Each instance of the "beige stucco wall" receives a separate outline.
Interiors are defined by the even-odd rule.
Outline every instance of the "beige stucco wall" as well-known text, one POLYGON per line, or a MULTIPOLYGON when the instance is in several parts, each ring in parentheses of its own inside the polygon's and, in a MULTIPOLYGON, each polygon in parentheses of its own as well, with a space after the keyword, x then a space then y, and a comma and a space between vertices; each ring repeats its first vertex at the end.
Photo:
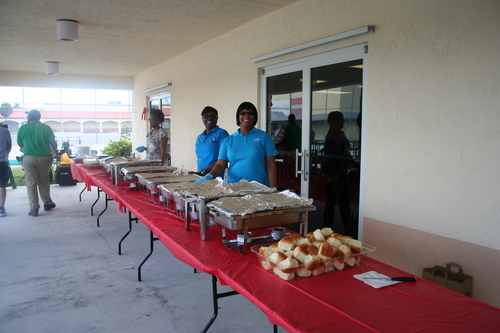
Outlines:
MULTIPOLYGON (((498 59, 500 48, 500 1, 466 1, 421 1, 305 0, 251 22, 134 77, 134 142, 142 142, 148 124, 140 119, 140 112, 146 104, 145 90, 171 81, 172 105, 172 163, 192 169, 196 167, 194 149, 195 138, 203 128, 199 115, 204 105, 212 105, 220 111, 219 124, 231 133, 235 131, 234 113, 239 103, 246 100, 259 104, 259 67, 366 42, 370 46, 366 65, 367 77, 364 87, 367 97, 364 103, 365 148, 365 218, 371 221, 368 230, 376 230, 378 223, 404 229, 396 251, 412 252, 427 244, 405 243, 404 238, 412 238, 412 232, 433 235, 456 241, 494 250, 460 262, 468 274, 476 278, 475 288, 484 288, 477 295, 498 307, 500 303, 484 295, 500 293, 500 286, 481 286, 490 281, 474 260, 479 260, 498 269, 497 251, 500 247, 500 201, 499 152, 500 118, 499 105, 500 67, 498 59), (375 33, 318 47, 258 64, 249 63, 251 58, 366 25, 375 25, 375 33), (467 271, 468 262, 474 271, 467 271)), ((382 234, 376 240, 385 247, 391 247, 391 236, 382 234)), ((385 261, 397 266, 403 266, 401 259, 384 256, 385 261)), ((430 247, 436 251, 448 249, 448 241, 430 247)), ((426 263, 420 263, 411 270, 417 272, 426 263)), ((428 266, 437 264, 429 257, 428 266)))

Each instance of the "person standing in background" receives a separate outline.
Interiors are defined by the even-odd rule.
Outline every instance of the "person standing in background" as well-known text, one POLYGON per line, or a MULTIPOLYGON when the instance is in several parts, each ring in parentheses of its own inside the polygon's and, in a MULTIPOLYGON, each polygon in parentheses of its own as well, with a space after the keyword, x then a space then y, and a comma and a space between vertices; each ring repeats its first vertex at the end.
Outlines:
POLYGON ((11 150, 12 146, 11 137, 7 125, 1 123, 0 128, 0 217, 6 216, 5 204, 6 200, 6 188, 8 183, 9 173, 9 167, 8 156, 11 150))
POLYGON ((302 133, 301 128, 296 122, 296 118, 294 114, 289 114, 288 119, 289 125, 285 127, 284 135, 282 143, 285 151, 294 151, 297 149, 301 150, 301 141, 302 133))
POLYGON ((195 147, 197 158, 197 174, 203 176, 210 172, 217 161, 220 147, 224 139, 229 136, 227 131, 217 126, 218 118, 218 111, 214 108, 210 106, 206 106, 201 113, 203 123, 205 126, 205 130, 197 137, 195 147))
POLYGON ((44 205, 44 210, 49 211, 57 206, 52 200, 50 194, 50 174, 52 163, 52 157, 57 151, 57 145, 54 134, 50 126, 40 123, 41 113, 37 110, 32 110, 28 112, 28 123, 24 125, 19 129, 16 141, 24 154, 23 160, 23 164, 25 171, 25 180, 30 208, 28 215, 33 216, 37 216, 40 208, 38 192, 44 205))
POLYGON ((165 162, 168 161, 168 133, 166 129, 162 128, 162 125, 164 121, 164 115, 162 111, 158 109, 151 109, 149 119, 151 129, 147 136, 147 142, 146 147, 142 146, 135 149, 139 152, 146 151, 146 159, 153 161, 160 160, 162 165, 165 165, 165 162))
POLYGON ((326 182, 326 192, 327 200, 325 205, 324 218, 324 227, 332 227, 334 220, 334 207, 338 203, 341 217, 344 228, 344 234, 357 238, 358 229, 356 224, 352 220, 351 215, 347 176, 348 169, 350 165, 357 165, 349 151, 350 144, 345 134, 342 130, 344 126, 344 118, 342 113, 338 111, 333 111, 328 116, 328 121, 330 128, 325 139, 324 152, 324 158, 322 166, 323 172, 323 176, 326 182))

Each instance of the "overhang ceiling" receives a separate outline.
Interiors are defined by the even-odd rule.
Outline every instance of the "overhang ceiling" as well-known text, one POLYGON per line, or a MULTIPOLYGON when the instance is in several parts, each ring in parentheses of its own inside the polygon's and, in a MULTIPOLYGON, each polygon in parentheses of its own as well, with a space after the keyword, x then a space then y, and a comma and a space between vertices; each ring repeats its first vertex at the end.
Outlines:
POLYGON ((60 74, 122 76, 132 76, 161 63, 194 47, 229 31, 250 21, 298 1, 299 0, 79 0, 0 0, 0 71, 45 73, 45 61, 55 61, 60 63, 59 68, 60 74), (79 42, 64 42, 56 40, 56 22, 59 18, 79 21, 79 42))

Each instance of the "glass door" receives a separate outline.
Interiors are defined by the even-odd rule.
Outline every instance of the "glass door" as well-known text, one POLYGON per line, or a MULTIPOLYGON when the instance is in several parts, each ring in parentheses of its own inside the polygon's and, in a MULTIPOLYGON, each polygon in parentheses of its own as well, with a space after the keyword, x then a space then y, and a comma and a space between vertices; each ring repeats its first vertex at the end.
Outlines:
POLYGON ((290 189, 297 193, 301 193, 301 184, 300 177, 296 164, 300 163, 302 135, 302 117, 303 113, 302 104, 302 71, 298 71, 290 73, 267 77, 268 125, 268 132, 273 137, 277 150, 277 183, 279 189, 290 189), (294 127, 293 132, 288 127, 289 126, 294 127))
POLYGON ((313 198, 317 210, 309 220, 309 231, 329 225, 336 232, 349 234, 354 237, 361 238, 357 231, 360 213, 362 209, 360 195, 362 186, 360 182, 361 146, 361 112, 363 88, 363 71, 365 50, 364 46, 360 45, 266 68, 262 72, 262 83, 263 109, 267 110, 267 117, 263 117, 264 126, 275 141, 277 152, 278 184, 279 189, 290 189, 303 196, 313 198), (332 142, 329 138, 340 136, 344 137, 343 142, 345 150, 341 165, 341 182, 335 181, 340 175, 330 175, 332 162, 339 162, 331 151, 332 142), (336 135, 328 134, 332 127, 327 118, 335 116, 343 118, 340 125, 334 127, 336 135), (294 137, 298 135, 302 138, 298 144, 294 137))

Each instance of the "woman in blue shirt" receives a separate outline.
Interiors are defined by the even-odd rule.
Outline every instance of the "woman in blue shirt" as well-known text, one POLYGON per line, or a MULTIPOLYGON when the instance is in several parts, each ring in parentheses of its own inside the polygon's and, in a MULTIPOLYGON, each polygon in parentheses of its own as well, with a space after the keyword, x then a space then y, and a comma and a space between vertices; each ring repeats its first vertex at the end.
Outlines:
POLYGON ((238 108, 236 114, 236 122, 239 128, 235 133, 224 139, 219 151, 218 159, 211 172, 195 182, 212 179, 222 174, 229 164, 228 177, 227 181, 230 183, 237 182, 243 179, 250 181, 255 181, 271 187, 276 187, 277 175, 275 158, 276 152, 273 140, 269 134, 254 127, 258 119, 258 115, 256 107, 251 102, 242 102, 238 108))

